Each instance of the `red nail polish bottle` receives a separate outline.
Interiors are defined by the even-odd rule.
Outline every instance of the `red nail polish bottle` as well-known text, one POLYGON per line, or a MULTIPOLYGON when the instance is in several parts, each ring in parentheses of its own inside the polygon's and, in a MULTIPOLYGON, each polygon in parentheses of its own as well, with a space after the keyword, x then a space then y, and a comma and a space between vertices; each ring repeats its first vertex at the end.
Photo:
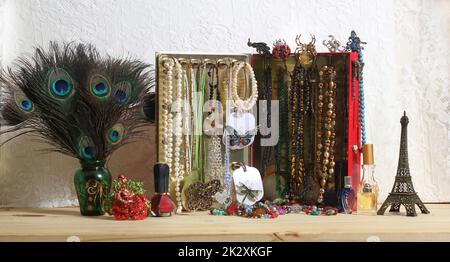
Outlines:
POLYGON ((158 163, 154 165, 154 175, 155 193, 151 201, 151 210, 153 216, 164 217, 170 216, 175 213, 175 205, 173 201, 170 197, 168 193, 169 183, 169 178, 170 174, 168 165, 164 163, 158 163))

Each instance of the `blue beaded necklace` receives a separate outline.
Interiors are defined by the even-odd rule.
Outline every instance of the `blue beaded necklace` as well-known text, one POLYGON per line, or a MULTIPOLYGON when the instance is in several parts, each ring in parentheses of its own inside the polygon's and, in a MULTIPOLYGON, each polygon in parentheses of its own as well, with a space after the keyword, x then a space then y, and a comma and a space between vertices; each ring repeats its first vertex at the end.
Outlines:
MULTIPOLYGON (((365 114, 365 107, 364 86, 364 82, 362 68, 359 74, 359 115, 361 126, 361 133, 362 145, 366 144, 366 135, 365 114)), ((359 55, 359 61, 362 65, 364 64, 363 55, 361 50, 360 49, 358 53, 359 55)))
POLYGON ((364 63, 362 51, 364 45, 368 43, 361 41, 354 30, 352 30, 346 46, 346 51, 357 52, 359 56, 360 70, 358 74, 359 78, 359 108, 358 115, 359 121, 361 125, 361 138, 363 146, 366 142, 366 134, 365 115, 365 111, 364 88, 363 69, 364 63))

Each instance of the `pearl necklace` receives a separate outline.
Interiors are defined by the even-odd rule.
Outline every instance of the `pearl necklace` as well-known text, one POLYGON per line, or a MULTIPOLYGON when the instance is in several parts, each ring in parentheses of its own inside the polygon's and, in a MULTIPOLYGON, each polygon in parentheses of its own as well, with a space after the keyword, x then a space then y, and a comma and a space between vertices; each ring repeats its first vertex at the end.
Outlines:
POLYGON ((232 71, 232 77, 231 94, 233 106, 235 107, 240 111, 250 111, 256 103, 258 97, 257 82, 255 78, 254 72, 250 64, 245 62, 239 62, 233 66, 232 71), (246 66, 244 71, 246 75, 250 78, 252 94, 247 100, 243 100, 239 97, 238 90, 238 77, 239 71, 246 66))
POLYGON ((181 156, 180 152, 183 141, 183 130, 182 126, 183 122, 182 103, 183 92, 182 87, 182 76, 183 70, 181 64, 175 59, 175 68, 176 90, 176 95, 175 100, 173 104, 174 108, 173 111, 177 112, 174 118, 174 132, 175 136, 174 159, 174 174, 173 178, 176 182, 175 189, 177 205, 177 213, 182 213, 182 205, 181 190, 180 185, 182 180, 184 176, 184 167, 181 161, 181 156))
POLYGON ((162 62, 164 70, 164 74, 163 85, 165 88, 165 94, 167 94, 163 97, 162 116, 162 121, 163 125, 162 132, 163 132, 162 137, 163 138, 162 142, 164 149, 164 162, 169 166, 169 170, 173 171, 172 170, 172 163, 173 141, 172 133, 173 127, 173 116, 170 109, 171 109, 173 93, 173 83, 172 79, 173 75, 172 71, 174 64, 174 60, 167 58, 162 62))

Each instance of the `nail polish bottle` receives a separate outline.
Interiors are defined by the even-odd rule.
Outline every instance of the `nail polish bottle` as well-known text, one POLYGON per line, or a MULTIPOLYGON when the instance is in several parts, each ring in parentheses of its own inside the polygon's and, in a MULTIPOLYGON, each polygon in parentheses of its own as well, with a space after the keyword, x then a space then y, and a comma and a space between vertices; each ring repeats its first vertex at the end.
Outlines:
POLYGON ((174 213, 175 209, 175 205, 173 201, 170 197, 168 193, 169 183, 169 178, 170 174, 168 165, 164 163, 158 163, 154 165, 154 175, 155 193, 151 201, 151 212, 153 216, 164 217, 170 216, 174 213))

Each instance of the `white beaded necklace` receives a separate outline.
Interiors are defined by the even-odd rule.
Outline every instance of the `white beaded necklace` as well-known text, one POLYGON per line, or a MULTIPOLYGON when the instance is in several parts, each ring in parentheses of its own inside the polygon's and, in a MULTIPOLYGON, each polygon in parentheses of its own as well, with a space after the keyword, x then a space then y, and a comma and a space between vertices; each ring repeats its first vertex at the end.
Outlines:
POLYGON ((232 80, 231 93, 233 106, 237 108, 238 111, 250 111, 256 103, 258 97, 257 82, 255 78, 254 72, 250 64, 245 62, 239 62, 233 66, 232 71, 232 80), (239 97, 238 90, 238 76, 239 72, 245 65, 245 72, 249 78, 251 83, 251 92, 252 90, 251 96, 247 100, 243 100, 239 97))
POLYGON ((173 75, 172 71, 174 64, 172 59, 163 60, 164 74, 163 85, 165 88, 165 96, 163 97, 162 118, 163 126, 162 130, 163 134, 164 156, 164 162, 169 166, 169 170, 173 171, 172 170, 172 163, 173 141, 172 133, 173 125, 173 115, 170 109, 171 109, 173 93, 173 83, 172 79, 173 75))
POLYGON ((175 136, 174 159, 174 179, 176 183, 175 188, 176 197, 177 205, 177 213, 182 213, 182 205, 181 190, 180 185, 182 180, 184 176, 184 166, 181 161, 181 146, 183 142, 183 124, 182 101, 183 94, 182 85, 182 74, 183 70, 181 64, 175 59, 175 68, 176 90, 176 95, 175 100, 173 104, 174 108, 173 111, 177 112, 174 118, 174 132, 175 136))

